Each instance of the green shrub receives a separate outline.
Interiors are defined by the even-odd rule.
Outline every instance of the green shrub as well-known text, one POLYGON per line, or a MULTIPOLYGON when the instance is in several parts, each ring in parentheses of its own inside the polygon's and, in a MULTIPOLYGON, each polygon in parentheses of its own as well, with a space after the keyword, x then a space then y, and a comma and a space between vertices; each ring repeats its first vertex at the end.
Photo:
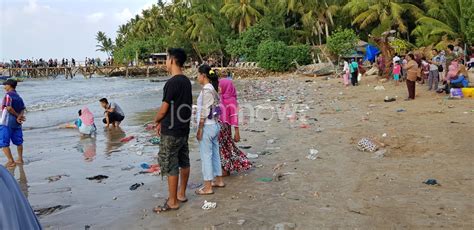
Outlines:
POLYGON ((328 39, 327 42, 327 46, 330 51, 334 54, 335 54, 339 56, 350 55, 355 49, 358 41, 358 37, 353 30, 349 29, 342 29, 338 28, 328 39))
POLYGON ((301 65, 307 65, 311 63, 312 61, 311 53, 311 49, 310 46, 301 44, 303 45, 297 45, 289 46, 289 53, 290 51, 292 58, 288 61, 292 62, 295 60, 301 65))
POLYGON ((263 41, 259 46, 257 52, 257 57, 260 67, 264 68, 268 70, 281 72, 286 71, 291 67, 291 62, 292 55, 288 46, 284 42, 280 41, 263 41))

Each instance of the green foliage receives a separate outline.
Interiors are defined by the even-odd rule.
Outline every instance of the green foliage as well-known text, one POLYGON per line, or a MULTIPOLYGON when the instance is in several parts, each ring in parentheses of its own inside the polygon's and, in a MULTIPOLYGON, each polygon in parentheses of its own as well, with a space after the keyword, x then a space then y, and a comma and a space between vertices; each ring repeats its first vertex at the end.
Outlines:
POLYGON ((307 65, 311 63, 312 61, 311 54, 311 50, 310 46, 306 45, 292 45, 294 46, 289 46, 289 53, 291 54, 291 58, 287 61, 296 61, 298 64, 303 65, 307 65))
POLYGON ((301 45, 287 46, 284 42, 280 41, 274 41, 268 40, 261 43, 258 48, 257 53, 257 60, 259 63, 260 67, 273 71, 285 71, 289 70, 292 66, 293 61, 296 61, 300 64, 305 65, 311 63, 310 47, 307 45, 301 45))
POLYGON ((301 65, 311 62, 309 47, 301 44, 313 45, 326 43, 331 52, 341 56, 352 53, 359 37, 366 38, 371 34, 376 36, 390 29, 395 29, 404 35, 417 37, 414 42, 418 46, 440 45, 458 39, 466 42, 474 42, 474 5, 471 0, 316 0, 173 0, 166 4, 161 1, 132 18, 126 23, 118 28, 115 43, 101 32, 97 36, 98 44, 96 49, 114 55, 115 59, 125 63, 138 57, 143 58, 152 52, 163 52, 169 47, 183 47, 194 60, 203 61, 210 57, 220 60, 229 60, 233 58, 241 58, 246 61, 264 61, 261 65, 273 70, 287 70, 294 59, 301 65), (273 53, 280 54, 283 49, 287 53, 283 56, 265 56, 273 53), (278 45, 282 50, 275 50, 267 44, 278 45), (351 29, 333 30, 339 27, 346 28, 353 27, 358 36, 351 29))
POLYGON ((413 48, 414 48, 413 45, 408 42, 404 40, 398 38, 393 41, 390 42, 390 46, 393 48, 396 53, 401 54, 405 54, 413 48))
POLYGON ((257 54, 257 58, 259 62, 260 67, 273 71, 277 71, 281 72, 286 71, 291 67, 291 58, 294 56, 289 52, 289 48, 284 42, 278 41, 272 41, 268 40, 261 43, 258 47, 257 54))
POLYGON ((349 29, 342 29, 338 28, 328 39, 327 42, 327 46, 330 51, 335 54, 339 56, 349 55, 350 54, 354 52, 356 46, 358 41, 358 37, 353 30, 349 29))
POLYGON ((104 52, 110 57, 111 54, 115 46, 111 38, 108 38, 104 32, 100 31, 99 31, 96 36, 96 39, 98 43, 96 46, 97 47, 96 51, 99 51, 104 52))

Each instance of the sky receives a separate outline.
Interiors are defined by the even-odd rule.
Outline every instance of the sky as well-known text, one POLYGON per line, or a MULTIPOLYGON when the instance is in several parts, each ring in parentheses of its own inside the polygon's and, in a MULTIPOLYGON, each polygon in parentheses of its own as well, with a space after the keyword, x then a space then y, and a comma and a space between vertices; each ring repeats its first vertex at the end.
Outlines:
POLYGON ((149 8, 158 0, 0 0, 0 62, 5 62, 12 59, 51 58, 74 58, 78 61, 93 57, 105 58, 106 54, 96 51, 96 43, 95 36, 98 31, 104 31, 108 37, 115 38, 118 26, 125 23, 136 14, 140 13, 144 9, 149 8))

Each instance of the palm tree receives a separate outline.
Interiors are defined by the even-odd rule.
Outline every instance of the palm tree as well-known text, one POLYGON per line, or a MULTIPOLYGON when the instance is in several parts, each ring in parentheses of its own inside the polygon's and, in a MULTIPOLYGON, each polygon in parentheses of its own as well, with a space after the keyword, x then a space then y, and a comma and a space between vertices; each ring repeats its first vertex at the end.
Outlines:
POLYGON ((223 14, 231 21, 232 27, 240 33, 244 31, 249 27, 255 24, 262 16, 258 9, 260 8, 263 9, 263 6, 259 4, 263 1, 249 0, 225 0, 225 4, 220 11, 223 14))
POLYGON ((99 31, 96 36, 96 39, 98 43, 96 46, 97 47, 96 51, 97 51, 105 52, 109 58, 114 48, 114 45, 111 38, 108 38, 104 32, 100 31, 99 31))
POLYGON ((352 22, 353 25, 359 25, 359 29, 366 29, 371 26, 375 26, 375 29, 371 31, 377 35, 392 28, 397 28, 402 33, 408 33, 408 26, 404 19, 404 13, 410 13, 416 17, 421 17, 423 13, 418 7, 413 4, 403 2, 403 0, 351 0, 342 8, 354 18, 352 22))
POLYGON ((426 16, 419 18, 417 22, 418 26, 412 31, 412 34, 417 36, 419 40, 418 43, 425 45, 430 45, 442 41, 442 37, 446 36, 452 39, 459 39, 466 42, 470 36, 466 32, 473 26, 472 14, 474 13, 474 5, 471 0, 425 0, 424 4, 428 10, 426 16), (471 20, 471 25, 469 24, 469 20, 471 20))

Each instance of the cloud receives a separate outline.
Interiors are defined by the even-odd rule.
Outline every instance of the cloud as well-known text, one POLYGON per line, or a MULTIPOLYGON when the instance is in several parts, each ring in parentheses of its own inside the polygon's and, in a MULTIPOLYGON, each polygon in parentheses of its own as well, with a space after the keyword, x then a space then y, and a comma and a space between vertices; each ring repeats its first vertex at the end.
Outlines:
POLYGON ((121 23, 126 23, 129 19, 133 17, 133 15, 130 10, 129 8, 126 8, 124 9, 120 12, 115 14, 115 16, 116 20, 117 20, 121 23))
POLYGON ((86 16, 87 21, 92 23, 96 23, 100 21, 103 17, 104 19, 104 13, 102 12, 95 12, 97 13, 93 13, 86 16))
POLYGON ((23 11, 26 13, 36 13, 44 9, 50 9, 50 6, 46 5, 39 5, 37 2, 37 0, 29 0, 27 5, 24 8, 23 6, 23 11))

